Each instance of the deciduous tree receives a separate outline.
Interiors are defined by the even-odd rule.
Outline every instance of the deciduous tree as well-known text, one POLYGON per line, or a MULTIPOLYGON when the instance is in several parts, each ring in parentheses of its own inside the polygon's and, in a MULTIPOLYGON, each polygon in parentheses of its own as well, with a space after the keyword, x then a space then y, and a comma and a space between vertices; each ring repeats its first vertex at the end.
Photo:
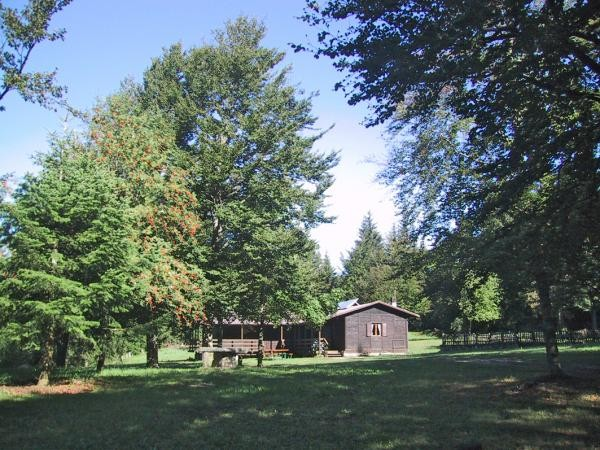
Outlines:
POLYGON ((139 272, 135 283, 138 312, 137 321, 146 325, 147 347, 147 365, 158 366, 158 356, 160 324, 172 317, 188 325, 201 319, 203 312, 203 290, 204 276, 197 264, 201 255, 202 249, 197 240, 200 221, 196 214, 198 203, 196 197, 190 188, 190 173, 187 168, 187 160, 176 145, 173 128, 160 112, 143 109, 138 101, 136 89, 130 87, 109 100, 95 111, 90 136, 101 161, 105 162, 120 178, 122 194, 129 202, 134 212, 135 240, 139 255, 139 272))
MULTIPOLYGON (((216 43, 186 50, 179 45, 173 46, 152 63, 145 75, 142 96, 145 107, 159 109, 174 123, 177 146, 189 156, 189 170, 193 193, 201 200, 197 210, 202 223, 200 233, 202 244, 207 250, 205 261, 201 265, 208 278, 205 334, 210 336, 211 325, 227 320, 239 311, 250 311, 246 306, 239 304, 239 271, 247 275, 248 252, 262 252, 258 245, 276 245, 269 240, 275 235, 287 236, 283 230, 301 230, 329 220, 323 212, 324 193, 333 181, 329 170, 338 162, 335 154, 321 155, 311 149, 321 134, 311 132, 316 119, 311 115, 311 101, 287 81, 289 68, 281 66, 284 56, 283 52, 262 46, 265 27, 255 20, 240 18, 214 34, 216 43)), ((275 273, 270 280, 269 259, 252 267, 257 270, 254 288, 263 293, 249 301, 258 306, 267 301, 267 293, 277 296, 282 289, 275 273)), ((255 312, 256 319, 263 322, 268 317, 259 308, 255 312)))
MULTIPOLYGON (((27 67, 34 48, 45 41, 63 40, 66 31, 62 29, 54 31, 49 30, 50 23, 52 16, 69 4, 72 0, 29 0, 26 6, 20 11, 14 8, 7 7, 0 2, 0 40, 2 41, 0 49, 0 75, 2 79, 0 87, 0 103, 9 92, 17 91, 25 101, 35 102, 43 106, 48 107, 63 96, 65 88, 55 83, 56 70, 49 72, 27 72, 27 67)), ((4 111, 4 106, 0 105, 0 111, 4 111)))
MULTIPOLYGON (((466 144, 465 168, 477 185, 474 192, 452 198, 442 206, 443 215, 461 225, 467 218, 474 236, 496 219, 495 234, 512 240, 521 260, 533 262, 530 273, 536 286, 544 319, 548 365, 553 376, 561 373, 556 342, 556 308, 550 292, 565 279, 562 268, 578 266, 569 262, 587 246, 598 259, 600 162, 598 147, 600 140, 600 60, 598 26, 600 11, 594 1, 497 2, 446 0, 441 2, 341 0, 328 2, 322 7, 316 2, 309 2, 305 20, 320 29, 316 54, 333 58, 337 67, 348 75, 338 87, 346 89, 351 103, 372 101, 373 114, 369 124, 381 123, 392 118, 402 125, 424 122, 443 104, 461 120, 474 120, 466 144), (538 215, 529 223, 530 216, 521 209, 533 192, 538 215), (512 216, 507 223, 502 222, 509 210, 512 216)), ((461 178, 451 179, 449 184, 461 192, 461 178)))

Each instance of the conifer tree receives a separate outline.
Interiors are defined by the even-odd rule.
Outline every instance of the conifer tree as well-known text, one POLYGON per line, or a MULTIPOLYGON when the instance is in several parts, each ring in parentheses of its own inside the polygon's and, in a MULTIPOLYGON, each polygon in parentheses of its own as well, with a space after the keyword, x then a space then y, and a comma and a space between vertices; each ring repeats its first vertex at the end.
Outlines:
POLYGON ((95 110, 90 136, 101 161, 105 162, 119 177, 121 193, 132 207, 139 269, 134 285, 134 296, 137 305, 136 322, 145 326, 146 334, 147 366, 158 367, 159 335, 165 324, 171 323, 173 319, 188 326, 202 318, 204 277, 197 264, 201 256, 202 247, 197 244, 196 237, 200 224, 196 214, 198 203, 195 195, 189 188, 189 175, 186 158, 175 145, 174 130, 159 112, 141 109, 135 88, 128 87, 95 110))
POLYGON ((412 239, 408 230, 404 225, 400 224, 393 227, 386 241, 386 249, 385 264, 387 268, 388 275, 386 280, 381 286, 379 298, 395 300, 399 306, 422 315, 428 313, 431 307, 430 299, 426 296, 424 291, 426 282, 425 263, 426 251, 422 248, 412 239))
POLYGON ((346 296, 352 298, 356 297, 362 302, 368 302, 377 300, 377 291, 381 283, 385 280, 386 276, 384 268, 385 256, 385 248, 382 236, 377 229, 370 212, 364 218, 360 226, 358 238, 355 242, 353 249, 349 252, 348 257, 343 260, 343 268, 342 283, 346 296))
POLYGON ((131 239, 131 224, 126 201, 118 195, 116 178, 92 154, 71 138, 63 141, 55 141, 50 155, 40 157, 41 172, 37 175, 29 175, 14 195, 14 202, 2 204, 0 224, 4 225, 1 243, 8 247, 9 253, 4 263, 4 275, 0 285, 0 295, 9 312, 8 325, 2 329, 3 337, 19 344, 23 350, 40 351, 38 384, 47 384, 53 366, 57 336, 64 334, 81 339, 94 341, 94 337, 106 336, 115 312, 126 304, 132 253, 131 239))

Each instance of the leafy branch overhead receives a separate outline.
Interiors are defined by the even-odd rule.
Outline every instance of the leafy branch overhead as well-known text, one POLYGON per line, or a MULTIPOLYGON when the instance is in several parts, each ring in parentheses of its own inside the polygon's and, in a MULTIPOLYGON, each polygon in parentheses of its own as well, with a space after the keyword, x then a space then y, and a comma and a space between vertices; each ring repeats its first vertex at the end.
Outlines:
MULTIPOLYGON (((2 77, 0 89, 0 102, 2 102, 7 94, 12 91, 18 92, 25 101, 37 103, 45 107, 50 107, 65 94, 66 88, 56 84, 56 69, 48 72, 28 72, 27 67, 33 51, 36 46, 45 41, 63 40, 66 33, 65 29, 49 30, 52 16, 69 4, 72 0, 30 0, 22 10, 8 7, 0 3, 0 76, 2 77)), ((5 110, 4 106, 0 104, 0 111, 5 110)))
POLYGON ((549 0, 528 2, 443 0, 436 2, 427 1, 339 0, 320 2, 308 0, 303 20, 317 29, 315 56, 328 56, 344 75, 337 87, 345 91, 350 104, 369 102, 372 112, 368 125, 391 123, 391 135, 396 137, 387 169, 380 176, 397 191, 396 201, 409 225, 436 245, 456 249, 453 260, 477 262, 485 272, 499 273, 505 281, 514 277, 514 270, 521 270, 521 287, 537 290, 551 373, 560 374, 556 339, 558 292, 577 285, 577 289, 590 291, 596 284, 589 271, 589 261, 600 261, 600 152, 600 10, 594 1, 549 0))

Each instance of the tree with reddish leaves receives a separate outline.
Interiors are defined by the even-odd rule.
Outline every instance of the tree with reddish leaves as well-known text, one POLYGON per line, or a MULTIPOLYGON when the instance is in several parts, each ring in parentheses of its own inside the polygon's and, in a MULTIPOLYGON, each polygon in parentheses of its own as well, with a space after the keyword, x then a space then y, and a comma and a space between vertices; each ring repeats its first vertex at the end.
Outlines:
POLYGON ((196 265, 201 257, 201 247, 196 240, 200 222, 197 215, 198 201, 190 189, 185 155, 175 146, 174 131, 160 113, 141 109, 133 89, 125 89, 122 93, 110 98, 94 112, 90 133, 90 137, 101 161, 105 162, 120 177, 122 194, 129 200, 135 216, 135 241, 139 252, 138 271, 136 279, 137 312, 136 321, 144 324, 146 331, 147 366, 158 367, 159 334, 163 325, 176 319, 179 324, 190 325, 200 320, 203 313, 203 292, 204 276, 196 265))

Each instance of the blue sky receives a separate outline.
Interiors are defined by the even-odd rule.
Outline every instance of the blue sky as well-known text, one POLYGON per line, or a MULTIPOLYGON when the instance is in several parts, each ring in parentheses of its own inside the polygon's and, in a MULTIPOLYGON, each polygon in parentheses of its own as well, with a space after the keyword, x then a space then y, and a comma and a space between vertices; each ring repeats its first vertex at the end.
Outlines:
MULTIPOLYGON (((186 48, 212 42, 212 30, 221 28, 226 21, 244 14, 264 21, 268 31, 264 45, 287 51, 286 63, 292 65, 291 82, 308 92, 320 92, 313 102, 313 112, 319 118, 318 126, 324 129, 335 123, 334 128, 314 146, 321 151, 340 150, 341 162, 333 172, 337 180, 328 193, 328 213, 337 217, 335 223, 321 226, 312 233, 322 248, 338 266, 340 255, 352 248, 362 217, 370 210, 381 232, 387 233, 395 220, 391 192, 373 181, 378 168, 372 161, 383 161, 386 151, 381 128, 366 129, 361 123, 368 112, 365 105, 348 106, 341 92, 334 92, 333 87, 341 76, 326 59, 317 60, 305 53, 292 53, 289 42, 303 43, 314 36, 314 31, 295 17, 302 14, 304 0, 224 0, 220 2, 192 0, 104 0, 100 1, 76 0, 53 19, 53 27, 67 28, 65 42, 44 43, 35 49, 30 62, 29 70, 48 70, 58 67, 58 82, 68 87, 67 99, 75 108, 90 109, 95 101, 117 91, 121 81, 128 77, 138 81, 154 57, 160 56, 162 49, 178 41, 186 48)), ((66 127, 77 128, 78 124, 71 120, 65 122, 65 112, 54 113, 23 101, 12 92, 5 99, 6 112, 0 112, 0 173, 13 172, 18 176, 35 169, 30 158, 35 152, 47 150, 48 133, 61 131, 66 127)), ((20 6, 25 2, 8 0, 6 6, 20 6)))

